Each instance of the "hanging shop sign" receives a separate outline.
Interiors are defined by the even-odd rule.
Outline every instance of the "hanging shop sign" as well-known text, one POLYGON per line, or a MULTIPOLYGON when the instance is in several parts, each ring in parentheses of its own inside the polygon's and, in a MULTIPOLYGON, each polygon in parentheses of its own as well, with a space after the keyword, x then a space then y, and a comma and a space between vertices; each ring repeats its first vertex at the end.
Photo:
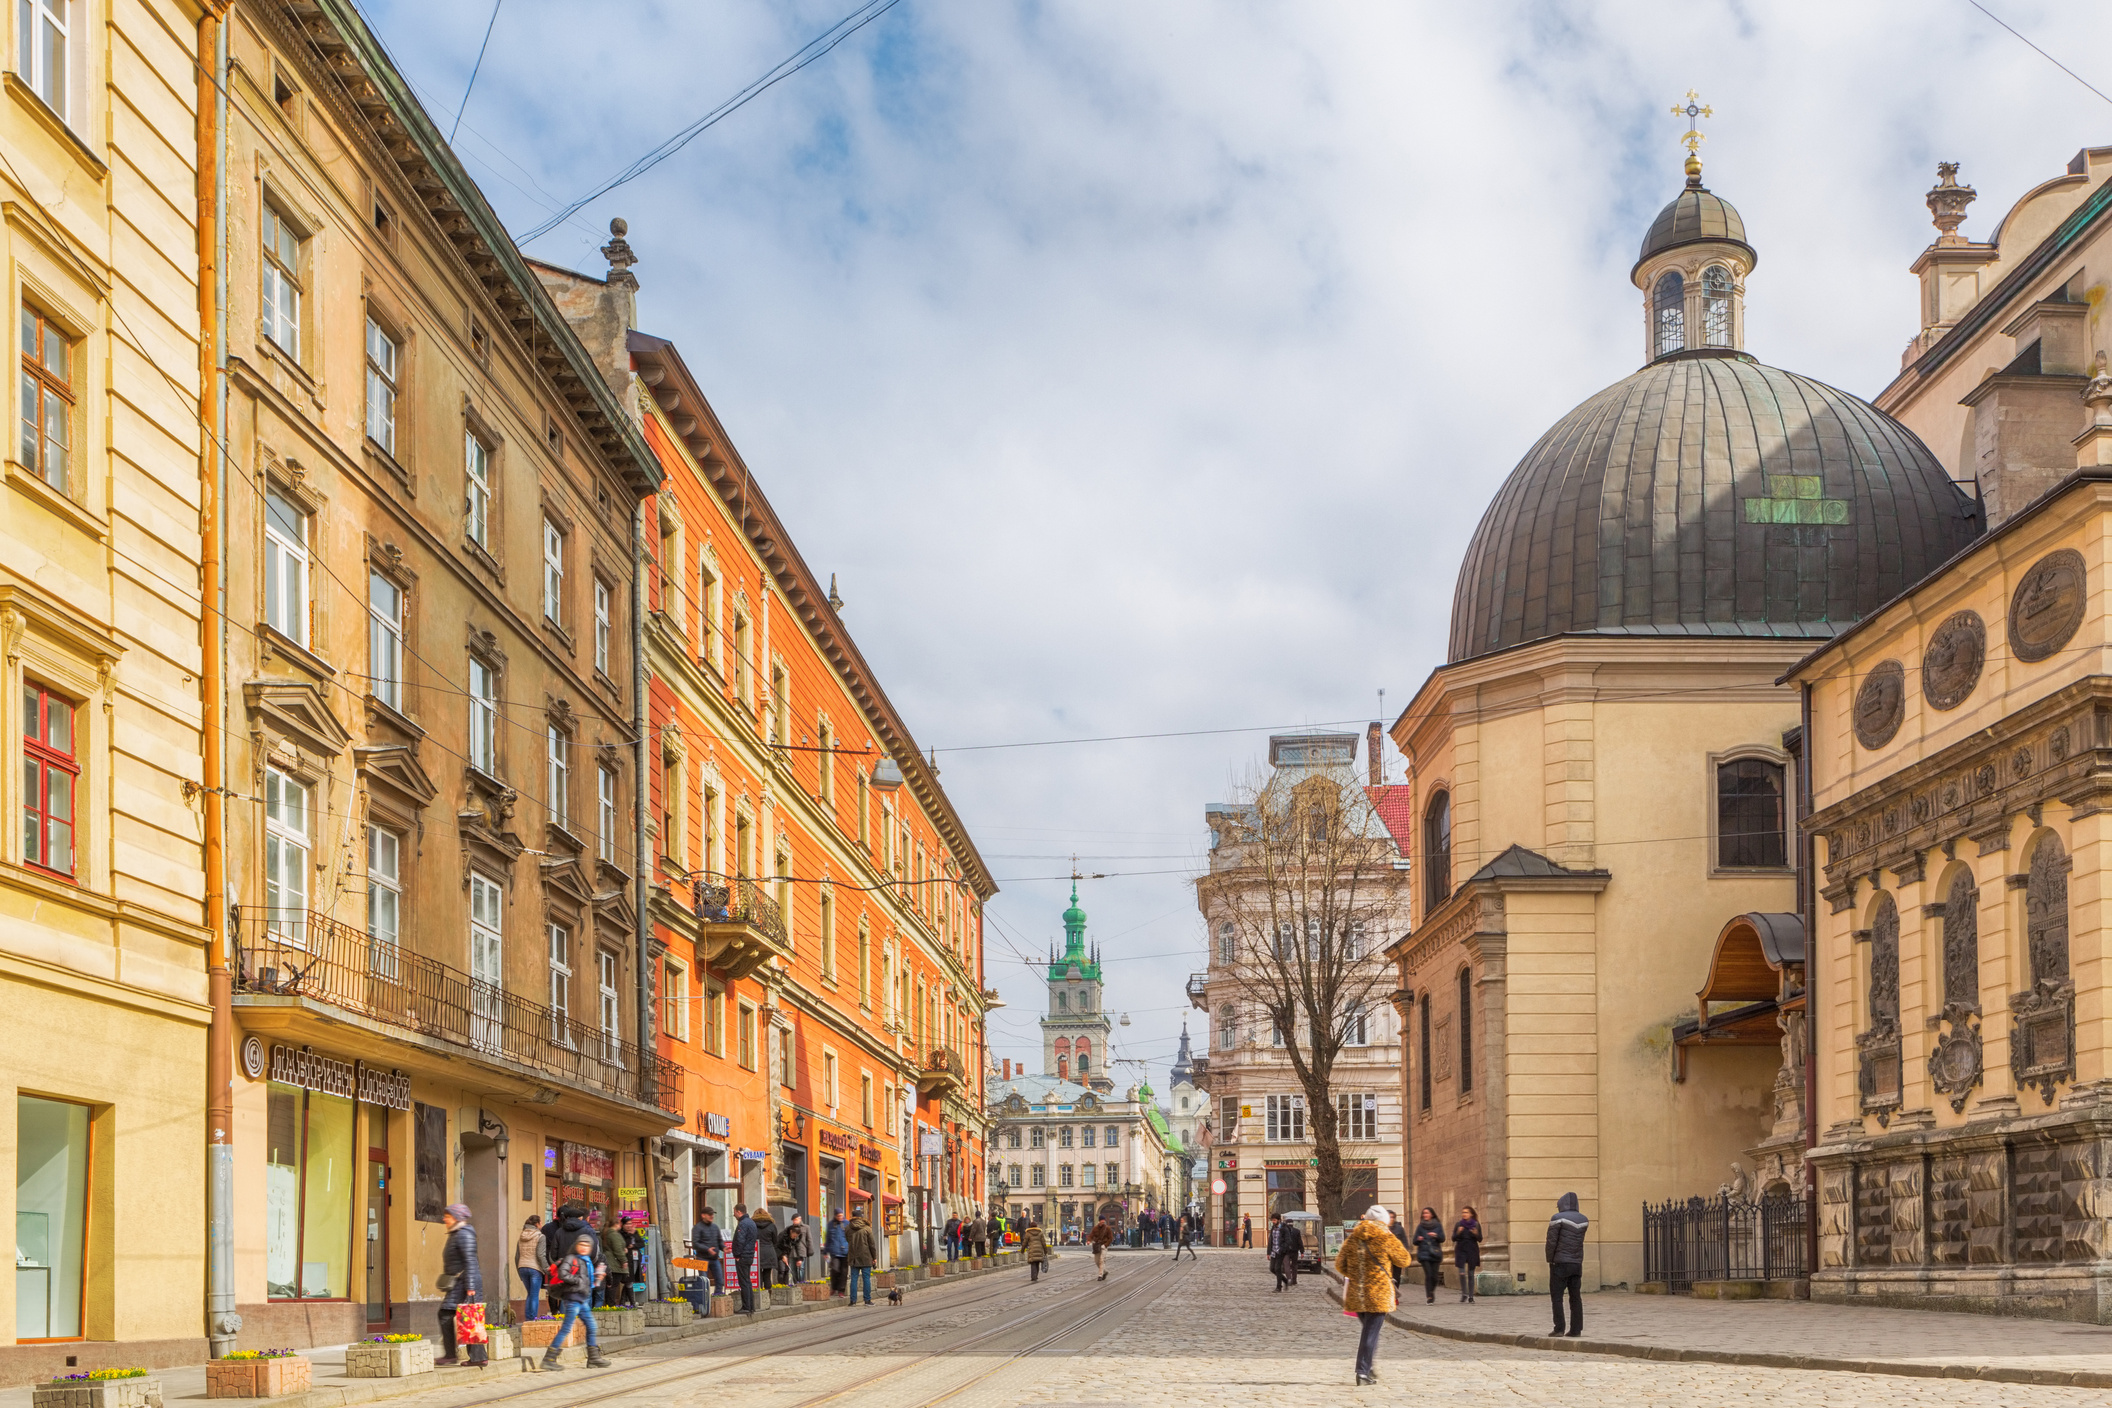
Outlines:
POLYGON ((766 1157, 765 1151, 744 1149, 738 1152, 742 1161, 763 1162, 766 1157))
POLYGON ((564 1145, 565 1168, 568 1179, 590 1184, 605 1185, 613 1182, 615 1175, 613 1156, 605 1150, 568 1141, 564 1145))
POLYGON ((697 1117, 699 1126, 706 1135, 722 1139, 730 1138, 731 1128, 730 1116, 706 1111, 699 1111, 697 1117))
POLYGON ((340 1098, 407 1111, 412 1107, 409 1076, 398 1070, 384 1072, 355 1061, 346 1061, 306 1049, 274 1044, 271 1048, 269 1072, 270 1080, 340 1098))
POLYGON ((642 1201, 647 1196, 647 1189, 641 1187, 637 1188, 629 1188, 619 1187, 614 1191, 618 1199, 628 1201, 642 1201))

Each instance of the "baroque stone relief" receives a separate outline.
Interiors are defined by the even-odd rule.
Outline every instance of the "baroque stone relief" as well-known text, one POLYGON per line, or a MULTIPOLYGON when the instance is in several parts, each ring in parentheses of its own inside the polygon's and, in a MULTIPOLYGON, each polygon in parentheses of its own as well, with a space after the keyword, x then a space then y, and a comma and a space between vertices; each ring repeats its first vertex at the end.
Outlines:
POLYGON ((1983 1075, 1982 1037, 1980 1032, 1978 917, 1979 894, 1969 873, 1960 869, 1953 878, 1942 907, 1943 1004, 1937 1024, 1949 1026, 1934 1042, 1927 1063, 1933 1089, 1948 1098, 1955 1113, 1961 1112, 1970 1092, 1981 1083, 1983 1075))
POLYGON ((1896 659, 1887 659, 1872 669, 1855 695, 1853 707, 1853 721, 1856 737, 1864 748, 1874 750, 1882 748, 1895 737, 1903 720, 1905 687, 1904 666, 1896 659))
POLYGON ((2031 986, 2009 998, 2014 1023, 2011 1041, 2011 1066, 2018 1088, 2036 1087, 2045 1103, 2052 1104, 2056 1087, 2074 1077, 2074 986, 2069 970, 2068 876, 2071 863, 2057 837, 2047 835, 2035 846, 2026 878, 2027 941, 2031 986))
POLYGON ((1902 1086, 1899 977, 1899 913, 1892 895, 1880 894, 1869 937, 1868 1027, 1857 1035, 1859 1093, 1863 1109, 1885 1126, 1902 1099, 1902 1086))
POLYGON ((2034 662, 2048 658, 2066 646, 2082 622, 2086 604, 2086 571, 2083 557, 2073 549, 2063 549, 2044 556, 2028 570, 2013 593, 2008 615, 2008 635, 2011 652, 2019 661, 2034 662))
POLYGON ((1984 620, 1975 612, 1968 610, 1954 613, 1935 630, 1924 653, 1922 672, 1923 695, 1932 708, 1947 711, 1965 702, 1976 686, 1985 662, 1986 634, 1984 620))

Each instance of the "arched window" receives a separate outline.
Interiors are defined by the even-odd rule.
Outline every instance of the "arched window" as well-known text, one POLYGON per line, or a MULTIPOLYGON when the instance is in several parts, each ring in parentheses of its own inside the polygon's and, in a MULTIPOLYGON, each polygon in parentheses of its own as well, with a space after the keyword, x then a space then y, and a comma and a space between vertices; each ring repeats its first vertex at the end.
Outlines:
POLYGON ((1782 765, 1763 759, 1737 759, 1717 766, 1717 865, 1722 868, 1781 868, 1788 862, 1784 803, 1785 771, 1782 765))
POLYGON ((1069 1061, 1067 1056, 1058 1056, 1056 1060, 1056 1073, 1060 1081, 1069 1077, 1069 1061))
POLYGON ((1068 1011, 1068 993, 1059 990, 1056 995, 1056 1005, 1058 1011, 1068 1011))
POLYGON ((1082 1079, 1090 1068, 1090 1042, 1081 1038, 1074 1045, 1075 1068, 1082 1079))
POLYGON ((1230 964, 1236 960, 1236 939, 1234 926, 1229 920, 1218 925, 1218 961, 1222 964, 1230 964))
POLYGON ((1728 269, 1720 265, 1711 265, 1703 273, 1703 319, 1704 345, 1708 347, 1732 347, 1731 308, 1732 279, 1728 269))
POLYGON ((1424 826, 1425 917, 1448 899, 1451 893, 1451 823, 1448 791, 1440 791, 1434 794, 1427 805, 1424 826))
POLYGON ((1458 975, 1458 997, 1459 1019, 1458 1023, 1460 1086, 1461 1094, 1472 1092, 1474 1071, 1472 1038, 1473 1026, 1472 992, 1473 988, 1471 969, 1462 967, 1458 975))
POLYGON ((1225 1004, 1219 1009, 1217 1017, 1219 1050, 1231 1050, 1237 1044, 1237 1021, 1235 1008, 1230 1004, 1225 1004))
POLYGON ((1652 323, 1654 356, 1662 356, 1685 349, 1686 344, 1683 277, 1677 271, 1667 271, 1656 283, 1653 293, 1652 323))

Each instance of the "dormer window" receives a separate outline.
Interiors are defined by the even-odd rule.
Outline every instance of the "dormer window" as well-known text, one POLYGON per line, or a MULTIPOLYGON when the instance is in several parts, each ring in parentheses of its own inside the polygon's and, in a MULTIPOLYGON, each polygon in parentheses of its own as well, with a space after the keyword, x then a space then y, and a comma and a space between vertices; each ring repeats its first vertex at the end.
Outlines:
POLYGON ((1731 307, 1732 280, 1728 269, 1721 265, 1711 265, 1703 273, 1703 326, 1705 347, 1733 347, 1731 307))
POLYGON ((1658 279, 1653 292, 1653 355, 1660 357, 1685 349, 1684 279, 1677 271, 1668 271, 1658 279))

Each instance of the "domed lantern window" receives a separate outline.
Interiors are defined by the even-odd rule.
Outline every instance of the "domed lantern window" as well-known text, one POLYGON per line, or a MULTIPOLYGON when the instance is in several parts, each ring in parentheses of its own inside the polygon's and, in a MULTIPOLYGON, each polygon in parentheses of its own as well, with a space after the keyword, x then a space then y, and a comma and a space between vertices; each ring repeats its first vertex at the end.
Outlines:
POLYGON ((1729 348, 1733 345, 1731 323, 1731 277, 1728 270, 1720 265, 1711 265, 1703 273, 1703 314, 1704 346, 1729 348))
POLYGON ((1653 293, 1654 356, 1659 357, 1685 349, 1684 279, 1677 271, 1668 271, 1657 280, 1653 293))

